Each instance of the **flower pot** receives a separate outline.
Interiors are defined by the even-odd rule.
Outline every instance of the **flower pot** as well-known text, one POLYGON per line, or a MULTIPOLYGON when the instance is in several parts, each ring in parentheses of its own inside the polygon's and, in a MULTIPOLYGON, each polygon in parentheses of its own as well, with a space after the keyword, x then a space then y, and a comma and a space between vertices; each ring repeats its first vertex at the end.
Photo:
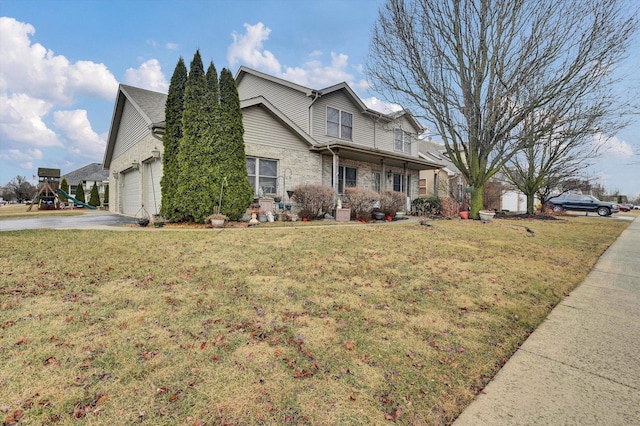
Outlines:
POLYGON ((139 226, 144 227, 146 227, 150 222, 150 220, 146 218, 140 218, 142 219, 138 219, 138 222, 139 226))
POLYGON ((404 217, 404 212, 396 212, 396 219, 403 219, 404 217))
POLYGON ((267 216, 262 214, 258 215, 258 218, 259 222, 263 223, 267 222, 267 216))
POLYGON ((223 219, 210 219, 212 227, 215 228, 223 228, 224 226, 225 220, 223 219))
POLYGON ((469 219, 469 212, 467 211, 461 211, 459 214, 460 218, 465 220, 469 219))
POLYGON ((308 222, 309 219, 306 217, 304 217, 300 220, 302 220, 302 222, 308 222))
POLYGON ((480 219, 483 221, 491 221, 495 215, 495 212, 492 211, 482 210, 479 212, 480 219))
POLYGON ((385 215, 384 212, 374 212, 374 216, 376 220, 383 220, 385 219, 385 215))
POLYGON ((386 215, 385 218, 386 221, 392 221, 393 219, 394 218, 390 215, 386 215))

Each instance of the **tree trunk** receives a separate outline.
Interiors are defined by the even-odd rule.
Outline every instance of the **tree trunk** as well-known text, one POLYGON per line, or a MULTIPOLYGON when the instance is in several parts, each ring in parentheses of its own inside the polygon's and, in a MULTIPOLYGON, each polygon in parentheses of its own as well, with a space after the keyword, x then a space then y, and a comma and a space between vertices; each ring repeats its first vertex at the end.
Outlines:
POLYGON ((470 205, 470 219, 479 219, 479 211, 483 209, 483 202, 484 184, 482 185, 473 187, 471 194, 470 205))
POLYGON ((527 198, 527 214, 531 215, 535 215, 535 193, 530 193, 532 194, 525 194, 527 198))

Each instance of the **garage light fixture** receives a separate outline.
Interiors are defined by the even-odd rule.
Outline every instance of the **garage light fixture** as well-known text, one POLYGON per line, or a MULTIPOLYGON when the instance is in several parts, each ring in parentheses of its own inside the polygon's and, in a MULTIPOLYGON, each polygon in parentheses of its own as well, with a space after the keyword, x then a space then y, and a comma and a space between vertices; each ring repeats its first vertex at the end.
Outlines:
POLYGON ((160 150, 156 147, 155 146, 151 153, 154 159, 155 158, 160 158, 161 152, 160 154, 160 150))
POLYGON ((133 161, 131 164, 131 168, 135 170, 136 169, 138 169, 139 163, 137 161, 133 161))

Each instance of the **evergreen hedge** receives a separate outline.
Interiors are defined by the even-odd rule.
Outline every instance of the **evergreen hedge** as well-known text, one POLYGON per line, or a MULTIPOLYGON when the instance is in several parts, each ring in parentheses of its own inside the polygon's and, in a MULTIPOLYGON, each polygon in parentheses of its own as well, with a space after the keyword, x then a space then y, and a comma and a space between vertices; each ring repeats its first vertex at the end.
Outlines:
POLYGON ((179 213, 181 207, 178 190, 179 164, 178 160, 179 144, 182 137, 182 118, 184 107, 184 96, 187 78, 187 70, 182 56, 176 66, 170 84, 165 109, 165 132, 163 136, 163 175, 161 179, 161 215, 170 222, 178 222, 183 216, 179 213))

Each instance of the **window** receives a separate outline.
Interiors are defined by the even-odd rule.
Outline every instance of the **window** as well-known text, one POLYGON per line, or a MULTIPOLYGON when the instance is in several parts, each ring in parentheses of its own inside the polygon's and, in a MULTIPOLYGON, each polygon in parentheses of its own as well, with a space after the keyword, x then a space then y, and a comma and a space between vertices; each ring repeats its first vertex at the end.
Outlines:
POLYGON ((261 187, 263 194, 276 195, 277 191, 277 170, 278 162, 275 160, 271 160, 252 157, 246 157, 246 164, 249 181, 254 191, 254 194, 258 194, 261 187))
POLYGON ((404 177, 402 174, 394 173, 393 176, 393 190, 397 192, 403 192, 405 187, 404 184, 404 177))
POLYGON ((356 187, 357 181, 357 169, 355 168, 343 166, 339 166, 338 171, 338 194, 344 194, 344 188, 356 187))
POLYGON ((408 133, 400 129, 395 129, 394 133, 395 137, 395 143, 394 147, 395 151, 407 153, 411 154, 411 135, 408 133))
POLYGON ((352 140, 353 116, 352 114, 332 107, 327 107, 327 135, 344 139, 352 140))
POLYGON ((371 187, 372 190, 378 192, 382 191, 381 190, 381 172, 379 171, 372 171, 371 182, 372 182, 371 187))

